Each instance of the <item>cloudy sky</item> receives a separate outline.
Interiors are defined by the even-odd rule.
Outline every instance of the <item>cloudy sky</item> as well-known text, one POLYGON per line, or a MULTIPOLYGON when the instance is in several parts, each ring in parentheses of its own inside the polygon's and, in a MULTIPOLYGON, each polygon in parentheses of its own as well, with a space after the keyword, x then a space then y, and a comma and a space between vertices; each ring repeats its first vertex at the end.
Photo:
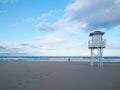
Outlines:
POLYGON ((57 56, 88 56, 90 55, 90 51, 88 48, 88 40, 92 38, 89 37, 89 33, 97 30, 104 31, 105 33, 103 37, 103 38, 107 39, 107 45, 105 49, 104 50, 104 55, 107 56, 120 56, 120 0, 0 0, 0 55, 38 55, 42 56, 45 55, 50 56, 48 55, 57 56))

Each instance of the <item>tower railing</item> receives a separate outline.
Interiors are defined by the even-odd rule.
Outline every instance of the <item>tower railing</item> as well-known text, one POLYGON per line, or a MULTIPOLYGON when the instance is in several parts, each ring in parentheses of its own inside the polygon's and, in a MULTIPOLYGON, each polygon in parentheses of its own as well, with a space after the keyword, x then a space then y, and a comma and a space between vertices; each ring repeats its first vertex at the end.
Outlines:
POLYGON ((98 43, 95 43, 91 40, 88 41, 88 48, 91 48, 89 49, 94 48, 105 48, 106 46, 106 39, 102 39, 102 41, 98 43))

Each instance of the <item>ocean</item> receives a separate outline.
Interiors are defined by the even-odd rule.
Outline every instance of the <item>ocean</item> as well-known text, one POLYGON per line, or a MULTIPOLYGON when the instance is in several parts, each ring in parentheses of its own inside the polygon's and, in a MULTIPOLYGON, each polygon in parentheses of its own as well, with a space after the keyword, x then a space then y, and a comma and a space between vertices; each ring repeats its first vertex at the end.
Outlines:
MULTIPOLYGON (((70 57, 70 61, 73 62, 90 62, 90 57, 88 56, 0 56, 0 61, 7 61, 14 60, 19 61, 17 60, 22 61, 68 61, 68 60, 70 57)), ((103 57, 103 62, 120 62, 120 57, 106 56, 107 57, 103 57)))

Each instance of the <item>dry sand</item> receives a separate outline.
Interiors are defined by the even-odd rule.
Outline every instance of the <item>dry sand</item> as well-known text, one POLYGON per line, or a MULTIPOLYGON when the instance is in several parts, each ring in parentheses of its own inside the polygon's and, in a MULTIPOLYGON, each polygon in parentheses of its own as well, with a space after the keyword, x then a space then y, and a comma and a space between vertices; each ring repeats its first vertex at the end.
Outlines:
POLYGON ((0 61, 0 90, 120 90, 120 63, 104 63, 104 67, 103 69, 95 67, 91 68, 90 65, 90 63, 72 62, 71 63, 67 62, 52 62, 34 61, 0 61))

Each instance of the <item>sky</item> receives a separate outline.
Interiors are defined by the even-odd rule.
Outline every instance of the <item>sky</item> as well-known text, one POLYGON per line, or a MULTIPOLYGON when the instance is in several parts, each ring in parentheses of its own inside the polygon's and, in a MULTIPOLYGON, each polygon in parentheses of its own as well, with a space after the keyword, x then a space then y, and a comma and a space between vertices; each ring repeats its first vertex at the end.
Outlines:
POLYGON ((102 31, 106 33, 103 35, 103 39, 106 39, 106 47, 103 52, 104 57, 105 56, 120 56, 120 0, 0 0, 0 55, 20 55, 45 56, 90 56, 90 51, 88 48, 88 40, 90 40, 89 34, 94 31, 102 31))

